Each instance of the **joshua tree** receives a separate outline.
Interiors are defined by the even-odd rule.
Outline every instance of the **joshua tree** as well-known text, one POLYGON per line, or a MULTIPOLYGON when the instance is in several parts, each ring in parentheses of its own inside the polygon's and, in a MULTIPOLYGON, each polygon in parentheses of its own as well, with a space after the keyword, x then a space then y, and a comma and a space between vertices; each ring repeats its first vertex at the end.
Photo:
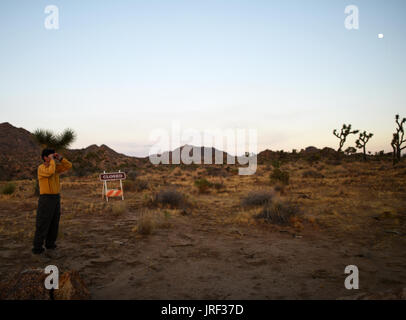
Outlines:
POLYGON ((403 118, 401 122, 399 119, 400 119, 399 115, 395 115, 395 119, 397 127, 396 129, 396 133, 393 134, 393 138, 391 144, 391 145, 393 149, 393 164, 395 164, 401 160, 401 151, 406 148, 406 146, 401 147, 403 146, 401 145, 406 142, 406 139, 404 139, 404 129, 403 127, 406 122, 406 118, 403 118))
POLYGON ((340 139, 339 147, 337 151, 340 152, 341 152, 346 140, 347 136, 351 134, 356 134, 360 131, 359 130, 355 130, 351 131, 352 127, 350 123, 349 125, 343 124, 343 126, 340 133, 335 129, 333 132, 333 133, 336 137, 340 139))
POLYGON ((356 141, 356 146, 358 149, 362 149, 363 153, 363 158, 365 162, 366 160, 366 145, 368 142, 371 137, 372 139, 373 134, 371 133, 367 133, 366 131, 359 133, 359 137, 356 141))
POLYGON ((46 147, 51 148, 57 150, 62 150, 67 148, 73 143, 76 138, 75 132, 71 129, 66 129, 62 134, 56 134, 49 130, 39 129, 34 131, 33 136, 36 141, 39 145, 44 148, 46 147))

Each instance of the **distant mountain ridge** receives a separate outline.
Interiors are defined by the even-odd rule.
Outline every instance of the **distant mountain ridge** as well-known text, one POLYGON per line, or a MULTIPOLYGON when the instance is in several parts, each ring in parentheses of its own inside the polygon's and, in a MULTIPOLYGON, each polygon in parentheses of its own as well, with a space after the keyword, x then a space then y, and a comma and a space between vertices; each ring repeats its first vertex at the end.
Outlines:
MULTIPOLYGON (((0 123, 0 181, 4 180, 21 179, 35 179, 38 165, 42 162, 40 158, 41 149, 39 145, 34 141, 32 133, 23 128, 19 128, 15 127, 8 122, 0 123)), ((73 162, 73 169, 69 174, 84 176, 97 172, 108 171, 112 171, 120 169, 127 171, 146 166, 153 166, 149 161, 149 157, 142 158, 125 155, 117 152, 102 143, 101 147, 94 144, 85 148, 79 149, 69 149, 64 152, 65 156, 73 162)), ((294 161, 300 158, 307 159, 332 158, 336 158, 338 154, 335 150, 327 147, 322 149, 314 147, 309 147, 298 152, 290 152, 265 150, 257 154, 257 160, 258 164, 265 164, 277 160, 290 161, 294 161)), ((222 152, 223 160, 223 164, 227 164, 227 160, 234 157, 238 165, 238 157, 231 156, 226 152, 210 147, 197 147, 185 145, 172 151, 167 151, 159 156, 167 155, 171 164, 175 154, 182 152, 186 148, 191 148, 189 154, 191 157, 193 148, 200 149, 201 161, 203 163, 205 152, 212 151, 212 163, 215 164, 215 159, 216 153, 222 152)))
MULTIPOLYGON (((0 180, 25 179, 35 179, 38 165, 42 162, 40 156, 41 152, 41 148, 34 140, 32 133, 23 128, 19 128, 15 127, 8 122, 0 123, 0 180)), ((145 161, 141 158, 131 157, 116 152, 104 144, 100 146, 94 145, 81 149, 69 149, 62 153, 73 163, 73 170, 70 174, 85 175, 96 172, 115 170, 119 168, 133 168, 138 166, 145 161)))

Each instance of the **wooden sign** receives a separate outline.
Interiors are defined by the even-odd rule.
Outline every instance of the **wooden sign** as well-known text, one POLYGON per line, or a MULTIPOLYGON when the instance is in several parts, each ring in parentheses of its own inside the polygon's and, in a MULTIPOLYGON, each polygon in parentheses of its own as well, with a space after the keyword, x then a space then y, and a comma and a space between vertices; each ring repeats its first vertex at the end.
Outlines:
POLYGON ((100 180, 103 181, 102 198, 106 197, 106 201, 108 202, 109 197, 120 197, 120 195, 123 201, 124 199, 124 194, 122 180, 126 180, 126 174, 123 172, 119 171, 119 172, 108 173, 104 172, 100 175, 100 180), (108 189, 107 182, 110 181, 120 181, 120 189, 108 189))
POLYGON ((100 174, 100 180, 103 181, 113 181, 124 180, 126 179, 126 175, 124 172, 118 171, 120 172, 110 173, 104 173, 100 174))

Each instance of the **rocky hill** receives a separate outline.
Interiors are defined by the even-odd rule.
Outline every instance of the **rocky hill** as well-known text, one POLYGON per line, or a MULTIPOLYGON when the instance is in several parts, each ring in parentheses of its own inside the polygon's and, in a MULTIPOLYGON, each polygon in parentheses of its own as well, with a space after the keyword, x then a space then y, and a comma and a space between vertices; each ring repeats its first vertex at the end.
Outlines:
POLYGON ((28 131, 22 128, 17 128, 6 122, 0 124, 0 180, 7 180, 19 178, 22 179, 31 178, 35 172, 35 168, 41 163, 40 155, 41 149, 32 138, 32 134, 28 131))
MULTIPOLYGON (((37 167, 42 163, 40 156, 42 148, 35 142, 31 133, 25 129, 15 127, 9 123, 5 122, 0 124, 0 180, 27 179, 35 179, 37 167)), ((83 149, 70 149, 62 152, 67 158, 73 162, 73 169, 70 174, 81 176, 98 172, 116 170, 120 169, 125 170, 131 170, 141 165, 145 161, 142 159, 128 156, 116 152, 105 145, 100 146, 92 145, 83 149)))

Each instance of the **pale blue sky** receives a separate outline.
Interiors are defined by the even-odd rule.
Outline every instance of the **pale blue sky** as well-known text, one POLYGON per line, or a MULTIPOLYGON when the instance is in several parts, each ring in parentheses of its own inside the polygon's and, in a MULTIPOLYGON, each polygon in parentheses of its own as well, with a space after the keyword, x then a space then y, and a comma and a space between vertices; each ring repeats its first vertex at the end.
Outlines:
MULTIPOLYGON (((74 147, 85 147, 90 144, 106 144, 123 153, 142 156, 148 154, 149 134, 155 128, 170 128, 172 120, 180 121, 183 128, 258 128, 259 149, 287 150, 303 148, 310 145, 337 147, 338 140, 331 134, 334 128, 340 128, 343 123, 352 123, 354 127, 376 133, 368 148, 373 151, 389 150, 396 112, 406 117, 406 0, 346 0, 134 0, 88 1, 72 0, 1 0, 0 5, 0 120, 32 131, 37 128, 48 128, 58 131, 71 126, 79 135, 74 147), (350 4, 358 5, 360 12, 360 30, 350 31, 344 28, 344 8, 350 4), (60 29, 51 31, 44 28, 44 8, 50 4, 58 5, 60 29), (384 33, 384 39, 378 39, 378 33, 384 33)), ((350 138, 349 145, 356 139, 350 138)))

